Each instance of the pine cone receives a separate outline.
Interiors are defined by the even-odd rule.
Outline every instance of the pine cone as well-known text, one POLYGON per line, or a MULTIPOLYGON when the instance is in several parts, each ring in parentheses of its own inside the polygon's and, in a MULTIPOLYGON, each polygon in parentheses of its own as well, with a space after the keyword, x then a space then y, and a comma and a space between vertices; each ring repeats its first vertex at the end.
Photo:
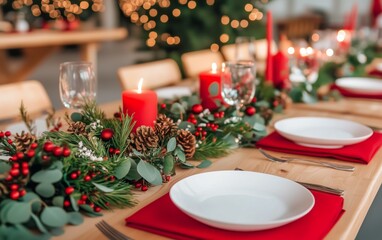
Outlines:
POLYGON ((178 144, 182 146, 183 147, 186 158, 187 159, 188 159, 192 158, 195 152, 196 148, 196 139, 194 135, 190 132, 186 130, 182 129, 179 129, 177 133, 177 137, 176 139, 178 144))
POLYGON ((74 122, 70 123, 67 131, 74 134, 82 135, 86 135, 86 124, 80 121, 76 121, 78 122, 74 122))
POLYGON ((157 134, 160 139, 163 139, 165 136, 170 135, 175 135, 177 130, 177 126, 173 121, 173 120, 169 118, 165 115, 160 113, 156 120, 155 126, 154 127, 157 134))
POLYGON ((260 110, 260 114, 264 119, 267 124, 272 118, 273 116, 273 111, 270 109, 265 107, 261 107, 260 110))
POLYGON ((23 130, 20 135, 17 132, 14 138, 14 142, 16 146, 16 150, 20 152, 24 152, 28 150, 30 145, 35 142, 36 142, 36 136, 32 134, 28 133, 25 133, 23 130))
POLYGON ((138 151, 142 153, 144 153, 153 148, 157 148, 159 139, 155 132, 151 127, 145 126, 141 126, 136 129, 136 133, 130 135, 131 141, 130 146, 138 151))

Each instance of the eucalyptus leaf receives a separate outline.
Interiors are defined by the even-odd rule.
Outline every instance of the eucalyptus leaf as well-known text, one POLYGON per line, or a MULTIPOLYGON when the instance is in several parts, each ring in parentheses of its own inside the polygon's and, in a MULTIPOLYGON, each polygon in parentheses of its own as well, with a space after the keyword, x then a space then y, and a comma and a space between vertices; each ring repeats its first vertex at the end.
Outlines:
POLYGON ((61 207, 62 209, 64 201, 64 197, 62 196, 57 196, 53 198, 52 203, 54 206, 61 207))
POLYGON ((161 185, 162 183, 162 178, 160 173, 159 170, 150 164, 142 160, 138 163, 137 168, 138 173, 145 179, 145 180, 154 185, 161 185))
POLYGON ((45 233, 49 232, 48 231, 45 226, 44 226, 40 220, 35 214, 31 214, 31 216, 35 224, 40 231, 40 232, 45 233))
POLYGON ((196 104, 200 104, 200 99, 199 97, 195 95, 191 95, 188 99, 188 101, 187 101, 190 107, 191 106, 192 106, 196 104))
POLYGON ((41 170, 32 175, 31 180, 35 182, 42 183, 42 182, 47 183, 53 183, 57 182, 61 180, 63 175, 61 171, 57 169, 54 169, 50 170, 41 170))
POLYGON ((270 107, 270 103, 264 100, 260 101, 257 101, 255 104, 256 107, 262 107, 269 108, 270 107))
POLYGON ((12 200, 6 199, 2 201, 0 207, 1 205, 0 212, 0 218, 1 222, 5 223, 7 222, 7 218, 8 212, 12 207, 17 202, 12 200))
POLYGON ((55 188, 54 185, 48 182, 47 183, 43 182, 37 185, 35 189, 36 193, 37 193, 41 196, 45 198, 48 198, 54 196, 55 192, 55 188))
POLYGON ((200 168, 205 168, 209 167, 212 163, 210 160, 204 159, 206 160, 202 160, 202 162, 198 165, 195 167, 202 169, 200 168))
POLYGON ((103 214, 98 212, 94 212, 93 208, 92 208, 88 205, 82 204, 81 206, 80 204, 80 209, 83 210, 83 213, 88 216, 91 217, 95 217, 102 216, 103 214))
POLYGON ((137 168, 137 164, 133 159, 129 158, 129 159, 131 163, 131 167, 129 172, 126 176, 126 179, 131 180, 136 180, 141 179, 141 175, 138 173, 137 168))
POLYGON ((52 163, 52 165, 47 169, 57 169, 61 171, 62 171, 63 167, 63 163, 60 161, 56 161, 52 163))
POLYGON ((69 212, 68 215, 69 218, 68 223, 72 224, 73 225, 79 225, 83 223, 84 221, 84 219, 81 213, 77 212, 69 212))
POLYGON ((166 175, 171 173, 173 171, 174 165, 174 159, 172 155, 169 154, 164 157, 164 161, 163 165, 164 165, 163 171, 166 175))
POLYGON ((51 234, 54 236, 58 236, 64 234, 64 229, 60 227, 56 227, 58 228, 54 228, 50 229, 49 233, 50 231, 50 235, 51 234))
POLYGON ((69 198, 71 203, 71 205, 73 209, 73 210, 78 212, 79 211, 78 202, 73 196, 69 196, 71 197, 69 198))
POLYGON ((115 190, 113 189, 108 187, 101 184, 100 184, 93 182, 92 183, 93 185, 97 187, 100 191, 107 193, 112 192, 115 190))
POLYGON ((31 216, 32 212, 31 211, 31 207, 29 203, 21 202, 15 202, 15 203, 11 205, 11 206, 6 213, 6 222, 10 223, 15 224, 23 223, 29 220, 31 216))
POLYGON ((30 203, 32 208, 32 212, 36 213, 40 211, 42 206, 41 199, 38 195, 33 192, 27 192, 22 198, 23 201, 26 202, 30 203))
POLYGON ((177 103, 173 103, 171 106, 170 111, 175 114, 178 114, 185 113, 185 110, 181 104, 176 102, 177 103))
POLYGON ((184 162, 180 164, 180 167, 184 169, 190 169, 195 167, 195 166, 187 162, 184 162))
POLYGON ((266 129, 265 125, 257 122, 253 125, 253 129, 256 131, 262 131, 266 130, 266 129))
POLYGON ((133 149, 133 154, 137 156, 142 156, 144 155, 135 149, 133 149))
POLYGON ((81 121, 83 116, 82 115, 82 114, 78 112, 75 112, 71 114, 71 117, 72 121, 76 122, 81 121))
POLYGON ((131 165, 131 161, 127 159, 127 160, 122 161, 115 170, 114 175, 117 179, 121 179, 125 177, 128 173, 130 171, 131 165))
POLYGON ((177 138, 173 137, 171 138, 170 138, 167 144, 167 152, 171 152, 175 150, 176 146, 176 139, 177 138))
POLYGON ((57 207, 53 207, 45 206, 40 216, 42 223, 50 227, 54 228, 58 228, 63 226, 67 224, 68 220, 68 216, 66 212, 61 208, 57 207))
POLYGON ((191 132, 194 132, 195 130, 195 125, 187 121, 182 121, 178 126, 179 129, 187 129, 191 132))
POLYGON ((175 152, 176 156, 178 157, 181 162, 185 162, 186 161, 186 157, 184 151, 183 151, 179 148, 177 148, 175 152))
POLYGON ((9 171, 11 168, 10 164, 7 163, 1 160, 0 161, 0 174, 3 174, 9 171))

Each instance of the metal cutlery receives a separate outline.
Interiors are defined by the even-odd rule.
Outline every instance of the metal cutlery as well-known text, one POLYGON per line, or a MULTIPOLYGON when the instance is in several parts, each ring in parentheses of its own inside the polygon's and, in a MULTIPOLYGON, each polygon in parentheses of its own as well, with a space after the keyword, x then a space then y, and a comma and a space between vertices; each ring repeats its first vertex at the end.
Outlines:
POLYGON ((261 149, 258 149, 266 158, 272 161, 277 162, 285 163, 287 162, 296 161, 305 162, 322 166, 327 167, 338 170, 345 171, 351 171, 351 172, 355 170, 355 167, 346 165, 343 165, 326 162, 317 160, 311 160, 299 158, 285 157, 277 157, 273 156, 261 149))
MULTIPOLYGON (((334 188, 322 185, 310 183, 303 182, 297 181, 295 182, 298 183, 307 188, 313 190, 315 190, 319 191, 336 195, 341 196, 343 196, 345 192, 344 190, 336 188, 334 188)), ((233 170, 242 171, 244 170, 240 168, 236 168, 233 170)))
POLYGON ((131 240, 133 239, 129 237, 120 232, 103 220, 102 220, 96 224, 96 226, 108 239, 113 240, 131 240))

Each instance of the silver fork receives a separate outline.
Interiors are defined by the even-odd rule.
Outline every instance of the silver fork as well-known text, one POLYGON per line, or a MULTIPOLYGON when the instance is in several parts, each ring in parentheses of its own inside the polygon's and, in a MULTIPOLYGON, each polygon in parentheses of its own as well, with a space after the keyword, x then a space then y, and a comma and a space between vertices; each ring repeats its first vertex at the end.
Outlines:
POLYGON ((133 239, 125 235, 119 231, 114 228, 106 222, 103 220, 102 220, 96 224, 96 226, 108 239, 113 240, 131 240, 133 239))
POLYGON ((282 162, 282 163, 286 162, 297 161, 310 163, 322 166, 327 167, 338 170, 345 171, 351 171, 351 172, 355 170, 355 167, 346 165, 343 165, 326 162, 321 161, 317 160, 312 160, 297 158, 285 157, 281 157, 281 158, 273 156, 263 150, 259 148, 258 150, 268 159, 272 161, 278 162, 282 162))

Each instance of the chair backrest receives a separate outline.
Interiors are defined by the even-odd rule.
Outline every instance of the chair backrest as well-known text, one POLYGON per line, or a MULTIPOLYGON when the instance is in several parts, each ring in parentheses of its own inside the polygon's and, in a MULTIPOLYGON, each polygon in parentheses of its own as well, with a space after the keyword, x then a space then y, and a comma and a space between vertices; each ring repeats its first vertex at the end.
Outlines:
POLYGON ((136 89, 138 85, 140 78, 144 79, 143 85, 143 89, 153 89, 178 83, 182 79, 180 70, 177 64, 174 60, 170 59, 161 60, 140 64, 131 65, 124 67, 118 68, 118 77, 123 90, 130 89, 136 89))
MULTIPOLYGON (((256 60, 259 61, 265 61, 267 56, 267 43, 266 39, 260 39, 255 41, 255 48, 256 60)), ((235 44, 230 44, 222 46, 221 50, 224 57, 226 61, 231 61, 235 60, 236 48, 235 44)), ((244 44, 240 44, 240 55, 244 57, 248 57, 249 60, 251 56, 249 55, 248 46, 249 43, 242 43, 244 44)), ((272 41, 271 51, 274 55, 277 51, 277 46, 275 42, 276 41, 272 41)))
POLYGON ((21 82, 0 85, 0 120, 4 120, 16 118, 20 116, 20 111, 19 111, 22 101, 27 111, 31 116, 33 116, 52 110, 52 104, 48 95, 45 89, 42 84, 38 81, 34 80, 29 80, 21 82))
POLYGON ((213 52, 210 50, 199 50, 201 51, 196 51, 185 53, 181 56, 182 63, 186 77, 189 78, 194 78, 198 76, 200 72, 207 71, 211 69, 211 67, 212 63, 216 63, 219 69, 224 60, 223 57, 220 52, 213 52))

